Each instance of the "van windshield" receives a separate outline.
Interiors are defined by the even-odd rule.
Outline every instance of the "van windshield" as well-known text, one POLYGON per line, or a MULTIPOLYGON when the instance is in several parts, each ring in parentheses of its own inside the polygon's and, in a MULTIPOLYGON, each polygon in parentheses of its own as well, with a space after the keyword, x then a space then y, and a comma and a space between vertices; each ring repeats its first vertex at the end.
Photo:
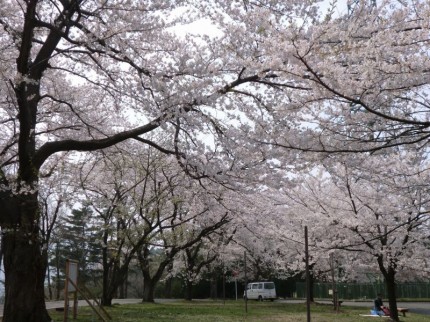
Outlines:
POLYGON ((267 289, 273 289, 275 288, 275 284, 273 283, 264 283, 264 288, 267 289))

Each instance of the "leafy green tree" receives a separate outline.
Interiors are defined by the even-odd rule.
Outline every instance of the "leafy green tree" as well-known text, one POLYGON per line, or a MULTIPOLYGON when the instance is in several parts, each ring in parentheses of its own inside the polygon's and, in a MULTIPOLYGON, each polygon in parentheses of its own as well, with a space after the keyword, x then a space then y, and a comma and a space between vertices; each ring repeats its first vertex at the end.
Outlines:
POLYGON ((62 217, 59 223, 51 250, 52 255, 50 263, 57 268, 57 283, 59 283, 58 278, 65 279, 65 265, 67 259, 78 261, 79 273, 78 282, 87 285, 94 285, 99 281, 101 274, 101 254, 102 248, 100 244, 100 231, 98 227, 94 225, 93 219, 93 212, 87 205, 79 209, 73 209, 69 216, 62 217))

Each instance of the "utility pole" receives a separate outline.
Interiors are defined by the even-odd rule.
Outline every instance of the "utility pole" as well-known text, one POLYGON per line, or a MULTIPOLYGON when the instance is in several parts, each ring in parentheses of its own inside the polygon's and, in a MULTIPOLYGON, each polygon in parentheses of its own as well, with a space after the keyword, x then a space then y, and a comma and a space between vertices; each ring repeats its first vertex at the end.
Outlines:
POLYGON ((245 289, 245 293, 244 291, 245 297, 245 310, 246 314, 248 312, 248 308, 247 304, 248 300, 247 293, 247 283, 248 285, 247 276, 247 270, 246 251, 244 251, 244 269, 245 289))
POLYGON ((311 293, 310 286, 310 280, 309 259, 308 238, 308 227, 306 226, 304 227, 305 241, 305 254, 306 274, 306 300, 307 318, 307 322, 311 322, 310 305, 310 291, 311 293))

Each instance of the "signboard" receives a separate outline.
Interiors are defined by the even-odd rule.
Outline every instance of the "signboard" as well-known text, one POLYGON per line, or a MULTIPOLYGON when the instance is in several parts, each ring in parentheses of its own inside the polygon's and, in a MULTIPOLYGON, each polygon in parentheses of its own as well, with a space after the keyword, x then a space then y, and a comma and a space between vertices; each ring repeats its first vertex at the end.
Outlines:
POLYGON ((73 260, 66 260, 66 275, 65 286, 64 293, 65 291, 64 301, 65 299, 64 308, 64 317, 63 322, 68 322, 69 304, 69 294, 73 292, 73 319, 77 319, 77 308, 78 304, 77 293, 79 292, 83 298, 87 301, 88 304, 94 311, 102 321, 107 322, 107 320, 112 320, 109 314, 108 314, 97 300, 95 296, 82 284, 78 286, 78 262, 73 260), (91 301, 91 298, 98 305, 98 309, 91 301))
POLYGON ((68 322, 69 300, 69 293, 73 293, 73 319, 76 319, 77 315, 77 301, 78 269, 78 262, 73 260, 66 260, 66 274, 64 294, 64 322, 68 322))
POLYGON ((68 286, 68 292, 75 292, 76 290, 75 286, 73 286, 78 284, 78 262, 69 260, 67 262, 68 268, 66 268, 66 272, 68 272, 68 279, 72 281, 74 283, 70 283, 68 286))

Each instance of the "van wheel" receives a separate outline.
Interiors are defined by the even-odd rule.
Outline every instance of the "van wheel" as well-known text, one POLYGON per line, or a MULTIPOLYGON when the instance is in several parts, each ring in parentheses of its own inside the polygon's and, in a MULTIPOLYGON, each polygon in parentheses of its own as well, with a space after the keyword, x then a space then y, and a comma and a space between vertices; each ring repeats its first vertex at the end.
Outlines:
POLYGON ((258 299, 258 301, 262 302, 263 300, 262 296, 259 296, 258 299))
POLYGON ((272 302, 275 300, 272 298, 269 300, 272 302))

